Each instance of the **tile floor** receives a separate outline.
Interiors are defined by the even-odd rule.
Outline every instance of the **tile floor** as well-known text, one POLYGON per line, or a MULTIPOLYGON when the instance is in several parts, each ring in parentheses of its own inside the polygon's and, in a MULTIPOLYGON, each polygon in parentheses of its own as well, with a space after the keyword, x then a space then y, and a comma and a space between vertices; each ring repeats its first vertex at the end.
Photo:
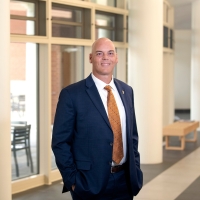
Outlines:
MULTIPOLYGON (((165 150, 163 147, 163 163, 150 165, 149 164, 141 165, 144 175, 144 186, 139 195, 134 198, 134 200, 200 200, 200 132, 198 132, 198 141, 195 143, 186 143, 186 147, 184 151, 165 150)), ((44 186, 32 189, 28 191, 18 194, 13 195, 13 200, 53 200, 57 199, 62 200, 71 200, 71 197, 69 193, 61 194, 62 186, 61 180, 54 183, 50 186, 44 186)), ((182 119, 188 119, 190 118, 188 113, 176 113, 177 116, 182 119)), ((175 138, 171 140, 173 144, 177 144, 181 141, 175 138)))

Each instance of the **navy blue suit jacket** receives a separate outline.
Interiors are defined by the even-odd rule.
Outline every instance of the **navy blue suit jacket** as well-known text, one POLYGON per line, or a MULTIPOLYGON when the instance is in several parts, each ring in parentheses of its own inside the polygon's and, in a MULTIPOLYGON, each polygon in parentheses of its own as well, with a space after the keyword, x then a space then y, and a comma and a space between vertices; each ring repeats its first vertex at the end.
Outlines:
MULTIPOLYGON (((61 91, 57 107, 53 129, 52 144, 52 148, 55 155, 56 163, 64 181, 63 193, 71 190, 71 185, 76 184, 75 192, 86 199, 93 199, 92 197, 101 193, 105 189, 109 177, 112 160, 112 151, 113 135, 109 120, 100 96, 91 75, 84 80, 68 86, 61 91)), ((133 91, 131 87, 124 83, 114 78, 114 82, 117 88, 123 103, 125 109, 126 115, 127 150, 127 167, 126 174, 128 183, 131 191, 134 196, 139 192, 142 186, 143 178, 142 172, 140 168, 140 159, 138 151, 138 135, 135 116, 133 96, 133 91)))

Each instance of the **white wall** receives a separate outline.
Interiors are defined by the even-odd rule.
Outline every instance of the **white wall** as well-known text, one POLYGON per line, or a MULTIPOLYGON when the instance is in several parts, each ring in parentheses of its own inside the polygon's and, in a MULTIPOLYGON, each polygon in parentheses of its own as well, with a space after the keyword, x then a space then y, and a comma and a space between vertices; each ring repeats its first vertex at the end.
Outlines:
POLYGON ((174 80, 174 84, 175 104, 175 109, 190 109, 190 86, 191 78, 190 80, 191 68, 191 30, 175 30, 175 63, 174 80))
MULTIPOLYGON (((200 0, 196 1, 192 4, 192 40, 191 67, 191 116, 190 116, 192 120, 195 120, 200 121, 200 25, 199 21, 200 17, 200 0)), ((200 129, 200 128, 198 129, 199 131, 200 129)))

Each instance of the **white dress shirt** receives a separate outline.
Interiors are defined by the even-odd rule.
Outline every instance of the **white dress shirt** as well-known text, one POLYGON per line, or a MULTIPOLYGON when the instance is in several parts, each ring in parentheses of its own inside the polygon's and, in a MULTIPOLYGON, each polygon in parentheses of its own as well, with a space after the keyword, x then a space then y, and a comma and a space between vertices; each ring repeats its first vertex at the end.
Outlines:
MULTIPOLYGON (((109 84, 107 84, 99 79, 97 78, 92 74, 93 81, 94 81, 101 98, 102 101, 107 114, 108 116, 107 103, 107 98, 108 92, 103 88, 107 85, 110 85, 112 89, 112 92, 115 98, 118 108, 120 116, 121 126, 122 134, 123 146, 123 150, 124 156, 120 162, 120 165, 124 163, 125 163, 126 159, 127 146, 126 133, 126 116, 124 107, 121 99, 117 89, 114 83, 113 78, 109 84)), ((113 161, 112 163, 113 167, 115 164, 113 161)))

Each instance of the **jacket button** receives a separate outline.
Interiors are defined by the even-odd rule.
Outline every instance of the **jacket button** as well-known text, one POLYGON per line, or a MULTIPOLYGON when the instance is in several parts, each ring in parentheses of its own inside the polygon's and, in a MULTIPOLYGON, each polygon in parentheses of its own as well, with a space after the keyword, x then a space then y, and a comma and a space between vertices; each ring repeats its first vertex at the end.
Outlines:
POLYGON ((113 146, 113 143, 111 141, 110 146, 113 146))

